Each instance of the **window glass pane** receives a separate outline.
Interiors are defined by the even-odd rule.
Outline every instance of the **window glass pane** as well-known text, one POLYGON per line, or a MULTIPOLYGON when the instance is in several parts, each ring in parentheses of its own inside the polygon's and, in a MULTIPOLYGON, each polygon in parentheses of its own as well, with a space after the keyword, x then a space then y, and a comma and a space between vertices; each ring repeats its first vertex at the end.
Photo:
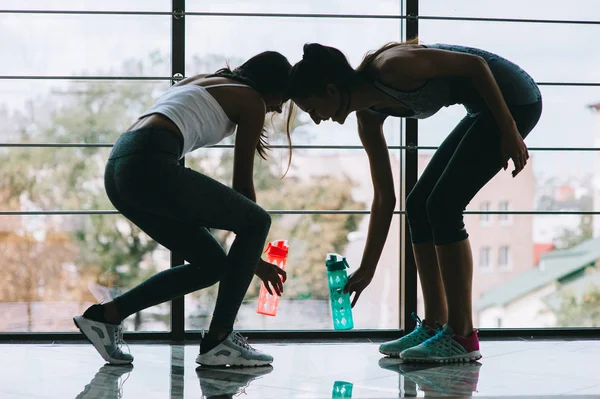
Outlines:
MULTIPOLYGON (((153 273, 169 267, 169 253, 128 221, 120 215, 27 215, 23 216, 0 216, 0 256, 3 261, 3 277, 0 281, 0 332, 77 332, 71 317, 82 313, 91 304, 106 301, 118 294, 126 291, 153 273), (135 238, 138 245, 132 245, 135 238)), ((128 318, 124 324, 127 330, 161 331, 170 330, 170 305, 166 303, 143 311, 128 318)))
MULTIPOLYGON (((253 330, 309 330, 314 329, 333 330, 324 259, 328 252, 336 252, 347 257, 351 273, 359 266, 365 242, 369 219, 368 215, 275 215, 267 241, 287 239, 290 247, 286 268, 288 279, 275 317, 261 315, 256 312, 260 280, 255 277, 239 313, 235 328, 253 330)), ((396 215, 393 219, 387 241, 373 281, 361 296, 353 311, 355 329, 393 329, 399 326, 399 287, 400 255, 400 217, 396 215)), ((217 286, 186 296, 186 328, 194 330, 205 329, 209 326, 217 290, 217 286)), ((230 243, 226 238, 221 241, 230 243)))
MULTIPOLYGON (((370 210, 373 197, 373 188, 367 155, 363 149, 347 150, 343 149, 331 150, 293 150, 291 167, 283 179, 281 179, 287 169, 289 153, 287 149, 271 149, 267 162, 256 156, 254 176, 258 203, 268 210, 370 210), (331 197, 327 197, 326 193, 331 193, 331 197)), ((233 149, 219 149, 209 148, 196 151, 186 158, 186 166, 203 173, 231 187, 233 159, 233 149)), ((396 197, 400 198, 401 159, 398 150, 390 150, 390 159, 396 193, 396 197)), ((401 201, 396 201, 396 210, 400 210, 401 201)))
POLYGON ((224 2, 215 1, 209 2, 198 0, 188 0, 186 5, 187 11, 206 12, 250 12, 273 13, 290 13, 313 14, 323 13, 332 14, 356 14, 399 15, 401 11, 400 0, 379 0, 367 3, 356 0, 347 1, 341 0, 330 0, 326 1, 312 0, 305 0, 290 2, 284 2, 273 0, 259 0, 250 2, 242 0, 236 0, 224 2))
POLYGON ((430 16, 466 17, 508 18, 531 19, 589 20, 597 20, 600 13, 599 4, 594 0, 577 0, 576 6, 566 7, 564 2, 559 0, 529 0, 525 2, 518 0, 509 0, 501 2, 481 2, 470 0, 457 0, 450 2, 443 0, 430 0, 419 3, 419 15, 430 16))
POLYGON ((0 35, 3 39, 0 43, 0 54, 10 54, 10 62, 5 62, 0 65, 0 75, 90 75, 113 76, 151 76, 157 73, 161 76, 170 76, 170 65, 169 61, 171 20, 170 16, 100 15, 30 14, 0 14, 0 35), (138 60, 149 59, 158 61, 143 69, 138 60), (158 64, 166 58, 167 62, 158 64))
MULTIPOLYGON (((600 25, 554 24, 498 22, 483 22, 436 20, 419 20, 419 38, 425 43, 435 43, 439 42, 464 45, 479 48, 493 52, 519 65, 538 82, 572 81, 583 82, 600 82, 600 71, 595 67, 600 59, 600 55, 595 52, 590 52, 587 42, 581 37, 596 37, 600 29, 600 25), (560 48, 560 57, 557 57, 557 48, 560 48), (550 36, 554 40, 547 40, 550 36)), ((596 3, 592 8, 596 11, 596 16, 600 15, 600 4, 596 3)))
POLYGON ((172 2, 168 0, 105 0, 101 2, 77 2, 75 3, 71 0, 53 0, 50 2, 47 0, 30 0, 17 2, 10 0, 0 0, 0 9, 11 10, 84 10, 88 11, 92 10, 99 11, 170 11, 172 2))
POLYGON ((25 211, 46 210, 110 210, 114 209, 105 192, 104 183, 104 169, 111 148, 0 148, 0 175, 5 176, 0 184, 0 189, 5 200, 1 202, 0 209, 5 210, 21 210, 25 211))
POLYGON ((152 103, 155 99, 169 87, 169 81, 146 81, 104 80, 100 81, 80 80, 4 80, 0 86, 0 120, 2 124, 0 131, 0 142, 17 143, 91 143, 113 144, 121 132, 126 130, 152 103))
MULTIPOLYGON (((497 318, 502 318, 502 328, 586 327, 599 326, 600 322, 597 318, 600 293, 600 271, 598 267, 600 240, 600 217, 586 215, 513 215, 514 223, 510 226, 498 226, 484 229, 480 228, 476 215, 470 214, 465 216, 466 227, 475 259, 473 282, 473 310, 475 326, 482 328, 497 328, 497 318), (501 259, 504 246, 509 268, 493 268, 487 271, 477 267, 482 248, 489 248, 493 259, 501 259)), ((422 294, 419 289, 419 313, 423 313, 422 294)))
POLYGON ((479 260, 479 267, 483 269, 486 269, 490 267, 490 248, 488 247, 481 247, 479 250, 479 255, 480 253, 479 260))

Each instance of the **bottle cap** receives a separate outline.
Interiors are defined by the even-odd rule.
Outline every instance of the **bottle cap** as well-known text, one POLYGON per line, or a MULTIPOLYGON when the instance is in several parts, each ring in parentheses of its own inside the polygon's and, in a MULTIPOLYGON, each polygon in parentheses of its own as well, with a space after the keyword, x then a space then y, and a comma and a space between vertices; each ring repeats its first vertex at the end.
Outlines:
POLYGON ((289 249, 288 243, 287 240, 279 240, 268 243, 265 253, 267 253, 272 256, 277 257, 282 257, 282 258, 287 256, 289 249))
POLYGON ((349 267, 346 258, 341 255, 334 253, 328 253, 325 261, 326 267, 328 271, 332 271, 343 270, 349 267))

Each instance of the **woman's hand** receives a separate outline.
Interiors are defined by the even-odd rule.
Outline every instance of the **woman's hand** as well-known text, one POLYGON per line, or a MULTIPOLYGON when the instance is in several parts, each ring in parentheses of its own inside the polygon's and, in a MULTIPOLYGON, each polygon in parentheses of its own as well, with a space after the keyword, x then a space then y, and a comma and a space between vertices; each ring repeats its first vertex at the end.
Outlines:
POLYGON ((286 272, 282 269, 272 264, 261 259, 256 269, 255 274, 257 276, 261 279, 266 289, 269 294, 273 295, 271 288, 272 287, 277 295, 281 296, 283 292, 283 282, 285 282, 287 278, 286 272))
POLYGON ((355 294, 352 300, 351 307, 353 308, 358 300, 363 290, 370 284, 372 280, 374 275, 374 271, 359 268, 359 269, 350 275, 347 283, 344 289, 344 293, 350 293, 350 295, 355 294))
POLYGON ((527 147, 516 126, 513 121, 507 128, 501 129, 500 134, 501 155, 504 170, 508 169, 508 159, 512 159, 515 167, 511 175, 514 177, 523 170, 527 163, 529 155, 527 147))

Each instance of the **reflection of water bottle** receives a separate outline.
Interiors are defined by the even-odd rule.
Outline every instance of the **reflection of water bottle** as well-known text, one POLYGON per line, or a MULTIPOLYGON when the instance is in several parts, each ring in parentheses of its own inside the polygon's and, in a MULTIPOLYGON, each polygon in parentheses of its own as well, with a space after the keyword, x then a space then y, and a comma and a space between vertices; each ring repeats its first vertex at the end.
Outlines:
MULTIPOLYGON (((280 240, 269 243, 265 251, 266 255, 266 261, 275 265, 285 270, 286 261, 289 248, 286 240, 280 240)), ((275 316, 276 314, 280 297, 274 293, 273 295, 269 294, 264 285, 264 282, 261 285, 257 308, 257 313, 270 316, 275 316)), ((271 289, 273 291, 272 286, 271 289)))
POLYGON ((330 299, 334 329, 339 330, 348 330, 354 327, 349 293, 344 293, 343 290, 345 288, 348 278, 346 269, 349 268, 346 258, 334 253, 327 254, 326 263, 330 299))
POLYGON ((349 382, 341 381, 335 381, 333 387, 332 394, 332 398, 351 398, 352 394, 353 384, 349 382))

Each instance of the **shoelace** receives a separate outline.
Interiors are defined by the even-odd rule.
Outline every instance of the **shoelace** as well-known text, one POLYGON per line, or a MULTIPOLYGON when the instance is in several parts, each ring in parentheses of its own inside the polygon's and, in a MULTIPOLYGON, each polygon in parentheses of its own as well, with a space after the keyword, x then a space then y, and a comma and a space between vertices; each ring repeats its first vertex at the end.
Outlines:
POLYGON ((124 340, 123 335, 123 331, 122 326, 118 326, 115 330, 115 342, 117 346, 117 347, 120 351, 123 345, 127 346, 127 350, 130 354, 130 349, 128 345, 124 340))
POLYGON ((413 312, 412 311, 411 316, 413 319, 417 324, 417 326, 418 326, 422 325, 422 321, 416 313, 417 312, 413 312))
POLYGON ((123 379, 121 376, 119 379, 118 390, 117 394, 118 399, 121 399, 123 396, 123 386, 130 376, 131 372, 127 373, 126 378, 123 379))
POLYGON ((438 322, 436 322, 437 329, 437 333, 432 337, 428 340, 423 343, 426 347, 441 340, 444 338, 449 335, 443 328, 443 326, 438 322))
POLYGON ((239 345, 246 349, 252 350, 253 349, 249 344, 247 340, 248 339, 244 337, 240 334, 236 332, 232 332, 232 340, 239 345))

